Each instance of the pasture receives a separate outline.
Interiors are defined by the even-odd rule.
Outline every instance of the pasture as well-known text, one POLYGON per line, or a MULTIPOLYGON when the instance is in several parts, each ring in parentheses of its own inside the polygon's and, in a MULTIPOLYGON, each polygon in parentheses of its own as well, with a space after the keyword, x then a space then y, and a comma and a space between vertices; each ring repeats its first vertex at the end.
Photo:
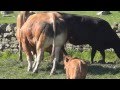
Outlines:
MULTIPOLYGON (((34 74, 29 72, 27 72, 27 64, 26 57, 27 56, 23 55, 24 59, 23 63, 22 63, 16 59, 18 59, 18 53, 12 53, 9 51, 5 51, 7 52, 0 52, 0 79, 65 79, 65 72, 62 64, 57 67, 57 70, 56 75, 51 76, 49 75, 52 65, 51 67, 51 63, 49 59, 50 58, 48 53, 45 53, 45 57, 41 64, 40 65, 38 73, 34 74)), ((105 61, 109 64, 99 64, 97 63, 93 64, 89 64, 87 78, 85 79, 120 79, 120 60, 115 54, 113 51, 106 51, 106 59, 105 61)), ((69 13, 81 15, 88 15, 102 18, 109 22, 112 26, 113 22, 119 22, 120 20, 120 13, 116 11, 111 11, 112 14, 103 16, 97 16, 96 13, 98 11, 65 11, 63 12, 69 13)), ((90 50, 86 51, 81 52, 83 53, 73 50, 67 50, 67 51, 71 56, 80 58, 86 60, 88 62, 90 62, 90 50)), ((14 13, 16 14, 11 14, 12 17, 1 17, 0 15, 0 23, 16 23, 16 20, 17 12, 14 13), (14 17, 12 16, 14 15, 14 17)), ((99 52, 97 52, 97 53, 94 59, 95 59, 96 62, 102 58, 99 57, 101 57, 99 52)))

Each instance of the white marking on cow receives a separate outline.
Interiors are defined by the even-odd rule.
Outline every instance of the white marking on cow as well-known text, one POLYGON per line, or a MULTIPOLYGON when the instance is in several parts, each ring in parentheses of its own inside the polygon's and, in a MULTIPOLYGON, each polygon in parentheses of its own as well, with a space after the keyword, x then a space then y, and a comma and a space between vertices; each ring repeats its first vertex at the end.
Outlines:
POLYGON ((27 56, 28 66, 28 67, 27 71, 31 71, 32 69, 32 57, 27 56))
POLYGON ((53 66, 50 73, 51 76, 54 72, 56 68, 56 63, 58 62, 59 58, 59 54, 61 47, 55 47, 55 56, 53 62, 53 66))
POLYGON ((38 67, 40 63, 43 58, 44 54, 44 49, 42 48, 38 51, 37 52, 37 58, 36 58, 34 63, 33 66, 34 70, 33 68, 33 73, 38 72, 38 67))

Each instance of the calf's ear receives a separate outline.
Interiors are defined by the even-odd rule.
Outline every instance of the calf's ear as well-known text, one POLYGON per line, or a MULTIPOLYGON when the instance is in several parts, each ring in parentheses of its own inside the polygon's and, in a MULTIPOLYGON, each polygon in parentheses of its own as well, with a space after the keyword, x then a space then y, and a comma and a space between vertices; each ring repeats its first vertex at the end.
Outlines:
POLYGON ((68 63, 69 59, 66 55, 64 58, 66 63, 67 61, 68 63))
POLYGON ((70 61, 69 60, 69 58, 66 58, 66 62, 70 61))

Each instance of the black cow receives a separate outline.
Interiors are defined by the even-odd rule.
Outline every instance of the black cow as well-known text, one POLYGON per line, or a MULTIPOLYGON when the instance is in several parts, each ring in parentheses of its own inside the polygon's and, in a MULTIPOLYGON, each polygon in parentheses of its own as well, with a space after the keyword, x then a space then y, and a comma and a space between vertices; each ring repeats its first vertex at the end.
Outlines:
POLYGON ((95 54, 97 50, 100 51, 100 52, 102 56, 102 60, 104 64, 105 62, 105 49, 113 48, 118 57, 120 58, 120 40, 116 33, 112 29, 109 23, 106 21, 102 19, 96 17, 86 16, 79 16, 71 14, 61 13, 63 15, 63 19, 64 18, 67 25, 68 31, 68 40, 71 44, 76 45, 89 44, 92 48, 91 57, 91 61, 93 64, 93 61, 95 54))

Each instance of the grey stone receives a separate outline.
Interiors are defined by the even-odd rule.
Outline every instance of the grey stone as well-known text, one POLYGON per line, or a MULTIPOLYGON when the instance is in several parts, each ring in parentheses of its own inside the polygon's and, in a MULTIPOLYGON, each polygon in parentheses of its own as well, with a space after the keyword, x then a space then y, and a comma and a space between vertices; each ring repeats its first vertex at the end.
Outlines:
POLYGON ((109 11, 101 11, 96 14, 98 15, 107 15, 112 13, 109 11))
POLYGON ((11 37, 11 41, 16 41, 17 40, 16 37, 11 37))
POLYGON ((17 49, 12 49, 13 52, 16 53, 20 50, 17 49))
POLYGON ((8 38, 3 38, 2 41, 3 44, 6 44, 10 42, 12 40, 6 39, 8 38))
POLYGON ((6 23, 4 24, 0 24, 0 33, 2 33, 6 32, 6 26, 9 24, 6 23))
POLYGON ((12 48, 17 48, 17 45, 15 44, 11 45, 10 48, 11 48, 14 49, 12 48))
POLYGON ((3 44, 0 44, 0 50, 4 49, 3 48, 3 44))
POLYGON ((4 44, 6 45, 4 46, 9 48, 11 46, 8 44, 4 44))
POLYGON ((14 31, 14 27, 16 27, 12 24, 8 24, 6 28, 6 31, 9 32, 14 31))
POLYGON ((12 33, 4 33, 4 38, 10 38, 12 35, 12 33))
POLYGON ((118 25, 118 29, 120 32, 120 22, 118 25))
POLYGON ((0 35, 0 39, 1 38, 4 36, 0 35))
POLYGON ((112 26, 112 29, 116 31, 117 29, 118 31, 118 23, 116 22, 114 22, 112 26))
POLYGON ((117 34, 120 39, 120 33, 117 33, 117 34))

